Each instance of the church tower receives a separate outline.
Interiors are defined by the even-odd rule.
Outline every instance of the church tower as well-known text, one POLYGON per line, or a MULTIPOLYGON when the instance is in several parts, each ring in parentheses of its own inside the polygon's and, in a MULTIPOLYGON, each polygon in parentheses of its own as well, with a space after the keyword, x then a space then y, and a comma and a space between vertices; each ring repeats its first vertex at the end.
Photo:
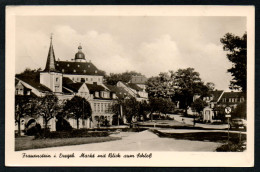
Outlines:
POLYGON ((54 51, 52 43, 52 36, 51 34, 50 43, 49 51, 48 53, 46 65, 44 71, 40 73, 40 83, 51 89, 53 92, 57 93, 61 93, 62 91, 62 74, 57 70, 56 70, 55 66, 56 64, 54 51))

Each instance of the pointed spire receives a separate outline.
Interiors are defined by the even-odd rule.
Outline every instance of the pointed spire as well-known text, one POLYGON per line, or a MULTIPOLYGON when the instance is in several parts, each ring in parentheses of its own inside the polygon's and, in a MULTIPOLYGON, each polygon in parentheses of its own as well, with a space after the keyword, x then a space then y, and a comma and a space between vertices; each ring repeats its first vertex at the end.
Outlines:
POLYGON ((44 71, 47 72, 52 72, 56 71, 55 66, 55 56, 53 47, 52 42, 52 36, 53 34, 51 33, 50 41, 50 45, 47 59, 46 66, 44 71))

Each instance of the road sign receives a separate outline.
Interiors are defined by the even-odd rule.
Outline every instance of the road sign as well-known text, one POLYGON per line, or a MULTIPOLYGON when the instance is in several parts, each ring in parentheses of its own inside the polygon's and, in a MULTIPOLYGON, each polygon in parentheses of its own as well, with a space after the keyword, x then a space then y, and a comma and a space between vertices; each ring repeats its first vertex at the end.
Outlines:
POLYGON ((225 109, 226 114, 230 114, 231 112, 231 107, 227 106, 225 109))
POLYGON ((232 116, 230 115, 225 115, 226 118, 230 118, 232 116))

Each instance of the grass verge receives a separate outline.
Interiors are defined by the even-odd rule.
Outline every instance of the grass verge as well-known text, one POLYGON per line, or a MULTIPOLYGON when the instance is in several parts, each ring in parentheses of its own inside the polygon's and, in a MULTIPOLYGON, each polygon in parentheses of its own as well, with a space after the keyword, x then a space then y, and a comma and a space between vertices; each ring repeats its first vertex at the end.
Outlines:
POLYGON ((67 138, 46 139, 34 139, 34 137, 32 136, 30 137, 19 137, 15 138, 15 151, 27 150, 31 149, 35 149, 51 147, 65 146, 72 145, 76 145, 94 143, 104 142, 109 141, 118 140, 121 138, 111 137, 93 137, 67 138))

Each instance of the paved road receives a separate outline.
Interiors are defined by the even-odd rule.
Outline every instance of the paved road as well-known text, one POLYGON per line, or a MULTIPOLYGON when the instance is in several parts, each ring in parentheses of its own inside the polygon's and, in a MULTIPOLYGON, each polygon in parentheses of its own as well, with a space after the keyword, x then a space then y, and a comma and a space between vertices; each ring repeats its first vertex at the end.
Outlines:
POLYGON ((172 138, 160 138, 155 134, 147 130, 142 132, 137 133, 129 132, 122 132, 117 134, 111 135, 113 136, 122 138, 122 140, 110 141, 111 142, 96 143, 80 145, 69 146, 57 147, 41 149, 36 150, 43 151, 99 151, 207 151, 214 152, 217 147, 221 145, 221 143, 209 142, 198 141, 180 140, 176 140, 172 138))
MULTIPOLYGON (((206 124, 196 123, 195 126, 198 127, 206 128, 211 129, 227 129, 228 127, 228 125, 226 124, 220 124, 216 125, 210 124, 206 124)), ((193 125, 193 118, 190 118, 184 117, 181 115, 174 115, 174 120, 179 122, 183 122, 182 119, 184 119, 185 124, 193 125)))

